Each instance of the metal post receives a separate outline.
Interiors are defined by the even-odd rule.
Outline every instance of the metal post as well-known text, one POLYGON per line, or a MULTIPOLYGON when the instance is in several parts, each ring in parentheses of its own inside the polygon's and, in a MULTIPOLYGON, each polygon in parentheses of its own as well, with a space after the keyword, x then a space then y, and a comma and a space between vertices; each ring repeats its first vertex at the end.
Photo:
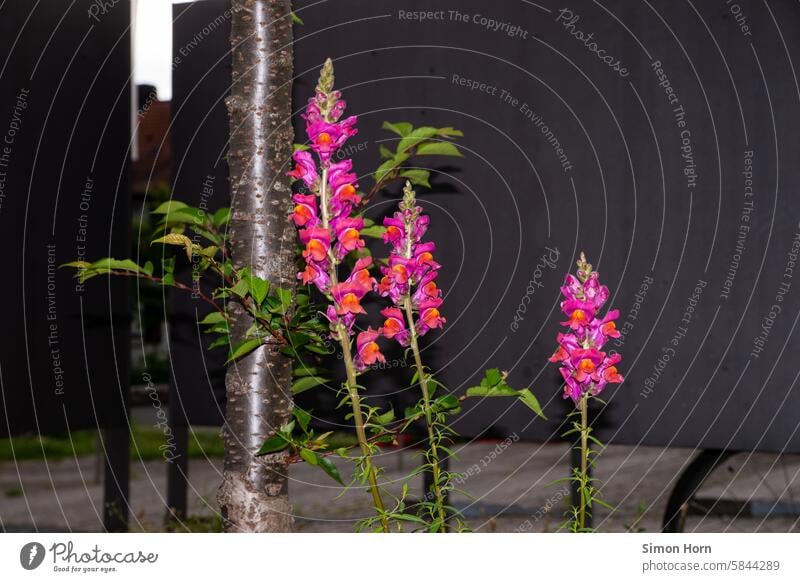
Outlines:
POLYGON ((171 428, 175 446, 174 455, 167 459, 167 513, 166 518, 167 524, 172 521, 185 519, 187 514, 188 466, 188 426, 184 424, 178 425, 173 424, 171 428))
POLYGON ((104 490, 104 526, 107 532, 127 532, 129 519, 129 493, 130 485, 129 450, 130 446, 129 431, 127 427, 115 427, 106 429, 104 435, 106 460, 105 467, 104 490))

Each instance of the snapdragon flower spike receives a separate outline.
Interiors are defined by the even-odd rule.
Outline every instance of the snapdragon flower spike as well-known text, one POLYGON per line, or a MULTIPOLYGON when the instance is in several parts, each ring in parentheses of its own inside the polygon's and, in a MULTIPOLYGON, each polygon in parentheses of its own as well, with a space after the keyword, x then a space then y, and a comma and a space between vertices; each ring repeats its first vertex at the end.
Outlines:
MULTIPOLYGON (((341 120, 346 106, 339 92, 333 89, 334 80, 332 63, 329 58, 323 66, 314 97, 309 100, 304 115, 309 145, 307 149, 297 151, 292 155, 296 166, 288 175, 303 183, 311 193, 294 193, 292 198, 295 204, 291 217, 299 229, 300 242, 304 245, 302 255, 306 265, 297 277, 305 284, 313 284, 332 301, 325 311, 325 315, 330 322, 331 337, 341 341, 351 341, 357 316, 366 312, 360 302, 374 287, 376 282, 369 272, 372 261, 369 257, 358 259, 349 276, 343 281, 338 281, 338 268, 349 254, 363 249, 365 245, 361 235, 365 220, 353 214, 363 202, 358 190, 357 177, 352 171, 352 161, 337 155, 338 150, 357 132, 355 115, 341 120)), ((383 359, 377 343, 375 329, 358 335, 355 363, 360 370, 383 359)))
POLYGON ((404 198, 393 216, 385 218, 383 223, 386 228, 382 239, 392 247, 387 266, 381 267, 383 277, 376 287, 378 293, 391 299, 395 307, 386 309, 382 313, 386 319, 381 329, 382 334, 389 339, 393 339, 404 346, 408 345, 408 333, 401 309, 406 297, 410 298, 413 311, 418 314, 415 323, 416 332, 420 336, 424 335, 431 329, 443 327, 446 321, 439 311, 442 302, 441 293, 435 282, 441 265, 434 260, 435 243, 421 241, 429 226, 429 217, 422 214, 422 210, 416 203, 415 194, 408 181, 404 190, 404 198))
POLYGON ((549 361, 561 364, 560 372, 565 382, 564 397, 569 398, 577 405, 585 395, 595 396, 601 393, 608 384, 624 382, 616 366, 622 359, 618 353, 610 355, 601 350, 608 339, 621 337, 614 322, 619 316, 619 310, 611 310, 603 318, 598 318, 597 314, 609 296, 608 288, 600 284, 598 274, 581 254, 576 275, 568 274, 561 290, 565 298, 561 305, 562 311, 569 319, 561 324, 569 328, 570 333, 559 333, 557 339, 559 346, 549 361))

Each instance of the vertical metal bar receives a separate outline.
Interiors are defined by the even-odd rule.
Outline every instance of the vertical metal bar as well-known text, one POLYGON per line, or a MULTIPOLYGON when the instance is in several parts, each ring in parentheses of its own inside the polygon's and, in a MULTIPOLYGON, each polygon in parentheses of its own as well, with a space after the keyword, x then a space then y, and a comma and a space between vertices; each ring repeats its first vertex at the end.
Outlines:
POLYGON ((188 467, 188 427, 183 424, 177 426, 173 425, 171 428, 174 439, 175 448, 173 456, 167 459, 167 509, 166 522, 186 519, 187 511, 188 467))
POLYGON ((129 450, 130 446, 129 431, 127 427, 106 428, 104 436, 106 457, 104 485, 104 526, 107 532, 124 532, 128 531, 129 513, 129 493, 130 483, 129 450))

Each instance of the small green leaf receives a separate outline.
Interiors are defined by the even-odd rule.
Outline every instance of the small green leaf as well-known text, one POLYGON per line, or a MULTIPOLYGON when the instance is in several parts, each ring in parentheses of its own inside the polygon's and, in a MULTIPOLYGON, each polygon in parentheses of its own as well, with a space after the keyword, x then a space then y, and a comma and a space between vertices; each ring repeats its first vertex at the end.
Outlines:
POLYGON ((152 214, 167 214, 171 212, 179 209, 189 207, 184 203, 177 200, 171 200, 163 203, 159 205, 156 209, 152 211, 152 214))
POLYGON ((372 226, 366 227, 361 230, 360 233, 362 237, 364 236, 368 237, 381 239, 386 231, 386 227, 379 225, 374 225, 372 226))
POLYGON ((225 225, 229 222, 230 216, 230 208, 226 207, 222 207, 216 211, 213 215, 212 220, 215 227, 219 228, 225 225))
POLYGON ((387 175, 388 175, 395 170, 398 164, 393 158, 382 163, 375 172, 374 177, 376 182, 380 182, 385 179, 387 175))
POLYGON ((211 325, 220 323, 228 321, 225 315, 217 311, 213 311, 210 313, 199 322, 199 324, 204 325, 211 325))
POLYGON ((379 148, 379 151, 381 158, 386 159, 391 159, 394 157, 394 153, 385 146, 382 144, 379 148))
POLYGON ((443 141, 438 142, 428 142, 420 144, 416 153, 419 155, 438 155, 459 157, 463 157, 463 155, 456 146, 449 142, 443 141))
POLYGON ((463 137, 463 132, 454 128, 450 127, 437 128, 437 135, 445 137, 463 137))
POLYGON ((422 186, 427 188, 431 188, 429 181, 430 173, 428 170, 418 169, 409 169, 400 173, 400 176, 408 179, 414 186, 422 186))
POLYGON ((288 447, 289 444, 283 437, 276 435, 267 439, 259 450, 255 455, 261 455, 278 452, 288 447))
POLYGON ((329 458, 325 457, 319 457, 319 466, 331 477, 340 484, 345 485, 338 470, 333 462, 329 458))
POLYGON ((382 129, 386 129, 395 133, 401 137, 404 137, 410 133, 413 129, 413 125, 406 122, 402 122, 392 123, 385 120, 382 125, 382 129))
POLYGON ((485 373, 484 380, 482 380, 481 385, 494 386, 498 385, 502 380, 502 374, 496 367, 491 369, 487 369, 485 373))
POLYGON ((459 399, 455 395, 450 394, 439 397, 435 400, 434 404, 439 407, 443 410, 449 410, 457 408, 460 406, 459 399))
POLYGON ((255 275, 251 275, 249 282, 249 290, 255 301, 259 306, 263 302, 267 294, 269 287, 269 282, 255 275))
POLYGON ((231 289, 231 293, 232 292, 238 296, 244 298, 247 294, 249 290, 249 286, 248 282, 245 278, 241 278, 231 289))
POLYGON ((299 424, 304 432, 306 432, 308 428, 311 418, 311 414, 299 407, 295 407, 293 410, 293 414, 299 424))
POLYGON ((545 420, 547 420, 547 418, 544 414, 542 409, 537 399, 529 389, 526 388, 519 391, 519 397, 527 406, 533 410, 536 415, 545 420))
POLYGON ((175 233, 171 233, 154 240, 150 244, 156 244, 158 243, 177 246, 184 246, 187 256, 190 261, 192 257, 193 245, 191 239, 184 235, 175 233))
POLYGON ((84 261, 74 261, 62 264, 60 267, 70 267, 80 269, 85 269, 91 266, 91 263, 84 261))
POLYGON ((299 451, 300 456, 304 461, 310 465, 314 466, 318 466, 320 463, 320 459, 319 455, 315 452, 305 448, 301 448, 299 451))
POLYGON ((210 350, 218 347, 227 346, 230 344, 230 338, 228 334, 223 334, 212 342, 209 345, 207 349, 210 350))
POLYGON ((375 417, 375 423, 381 425, 385 425, 391 422, 395 419, 395 414, 394 410, 390 408, 388 411, 382 414, 375 417))
POLYGON ((299 17, 297 15, 293 10, 291 13, 291 18, 293 23, 297 24, 304 25, 304 24, 303 20, 299 17))
POLYGON ((292 394, 298 394, 315 387, 331 381, 329 379, 317 376, 306 376, 293 381, 291 389, 292 394))
POLYGON ((243 357, 257 348, 261 345, 261 339, 248 339, 239 343, 232 351, 227 361, 230 362, 243 357))
POLYGON ((410 148, 415 146, 425 140, 435 136, 437 132, 436 128, 424 126, 413 130, 401 139, 396 151, 399 153, 405 152, 410 148))

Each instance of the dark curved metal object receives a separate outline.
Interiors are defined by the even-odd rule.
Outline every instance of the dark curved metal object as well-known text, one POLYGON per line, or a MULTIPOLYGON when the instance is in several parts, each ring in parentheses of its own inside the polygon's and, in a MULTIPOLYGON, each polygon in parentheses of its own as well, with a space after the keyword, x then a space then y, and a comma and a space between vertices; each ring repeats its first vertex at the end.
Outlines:
POLYGON ((662 533, 677 533, 683 531, 689 508, 689 502, 710 474, 722 463, 734 455, 735 451, 708 449, 700 452, 684 470, 681 474, 672 490, 667 504, 662 523, 662 533))

